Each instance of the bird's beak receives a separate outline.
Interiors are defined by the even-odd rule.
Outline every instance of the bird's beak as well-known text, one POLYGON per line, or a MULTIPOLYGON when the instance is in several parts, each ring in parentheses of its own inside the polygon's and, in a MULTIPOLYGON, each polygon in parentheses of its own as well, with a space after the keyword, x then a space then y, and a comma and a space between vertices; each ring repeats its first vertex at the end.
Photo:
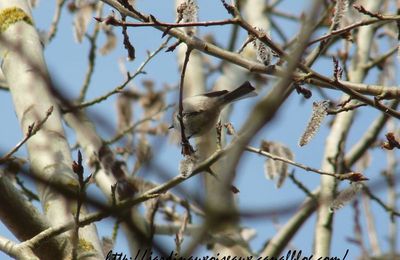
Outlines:
POLYGON ((173 129, 174 127, 175 126, 171 125, 167 128, 169 129, 173 129))

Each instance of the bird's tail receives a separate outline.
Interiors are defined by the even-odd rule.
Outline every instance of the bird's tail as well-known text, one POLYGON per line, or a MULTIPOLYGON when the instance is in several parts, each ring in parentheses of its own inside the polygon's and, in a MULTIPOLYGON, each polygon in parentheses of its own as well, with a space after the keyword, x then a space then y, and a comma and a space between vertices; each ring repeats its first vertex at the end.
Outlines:
POLYGON ((225 103, 229 103, 235 101, 249 97, 252 97, 257 95, 256 91, 255 93, 255 88, 251 85, 249 81, 246 81, 240 86, 234 90, 229 92, 225 95, 224 95, 223 99, 225 103))

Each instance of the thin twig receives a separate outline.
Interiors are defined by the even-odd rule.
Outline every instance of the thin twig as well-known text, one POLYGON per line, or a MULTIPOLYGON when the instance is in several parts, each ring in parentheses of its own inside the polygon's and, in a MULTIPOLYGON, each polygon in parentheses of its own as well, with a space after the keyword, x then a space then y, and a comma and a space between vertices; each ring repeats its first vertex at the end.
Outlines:
POLYGON ((353 8, 354 8, 359 12, 363 14, 371 17, 376 18, 379 20, 384 20, 384 16, 382 14, 369 11, 367 9, 366 10, 364 6, 360 5, 355 5, 354 3, 353 8))
POLYGON ((301 190, 309 197, 312 199, 317 199, 317 197, 300 181, 296 178, 294 172, 290 172, 288 176, 297 187, 301 190))
MULTIPOLYGON (((396 171, 398 163, 396 154, 393 150, 389 150, 386 152, 387 158, 387 169, 383 173, 386 179, 388 188, 388 197, 387 202, 389 207, 396 211, 397 197, 398 199, 396 188, 396 171)), ((391 220, 389 224, 389 234, 388 238, 390 247, 390 252, 394 254, 396 251, 397 240, 398 230, 397 226, 398 224, 396 220, 392 216, 391 220)), ((388 128, 389 131, 394 131, 394 124, 390 124, 388 128)))
POLYGON ((396 210, 392 208, 387 205, 378 197, 373 194, 367 186, 364 186, 363 189, 364 192, 373 200, 379 204, 383 209, 389 213, 394 216, 400 217, 400 212, 394 211, 396 210))
MULTIPOLYGON (((122 31, 124 48, 126 49, 127 53, 127 60, 132 61, 134 60, 136 56, 135 52, 136 52, 134 47, 130 41, 130 39, 129 35, 127 31, 127 26, 123 24, 123 25, 122 26, 122 31)), ((122 20, 122 21, 124 24, 126 20, 126 16, 123 14, 121 14, 122 20)))
POLYGON ((95 19, 99 22, 103 22, 107 24, 107 25, 111 25, 121 27, 148 27, 161 26, 171 28, 189 27, 198 26, 202 26, 206 27, 211 26, 219 26, 231 24, 235 24, 239 21, 238 20, 234 18, 232 19, 228 19, 216 21, 195 22, 177 23, 170 23, 157 21, 154 17, 152 17, 153 21, 151 22, 124 22, 126 21, 116 19, 114 16, 109 16, 105 18, 99 17, 95 17, 95 19))
POLYGON ((151 120, 160 113, 161 113, 174 106, 171 104, 164 107, 152 114, 138 121, 119 132, 118 134, 109 140, 103 142, 107 145, 111 144, 116 142, 126 135, 128 133, 132 131, 136 128, 143 123, 151 120))
POLYGON ((270 11, 270 14, 275 15, 279 17, 287 19, 293 21, 297 22, 301 19, 298 15, 294 15, 292 14, 286 13, 280 10, 278 10, 274 9, 270 11))
POLYGON ((272 9, 273 9, 279 5, 282 1, 283 0, 273 0, 272 2, 271 0, 269 4, 268 2, 268 6, 265 8, 272 9))
POLYGON ((312 45, 316 43, 339 35, 344 34, 356 28, 363 26, 365 26, 377 23, 381 23, 382 25, 388 23, 392 21, 400 20, 400 16, 385 16, 384 19, 379 20, 374 18, 375 19, 364 20, 347 26, 337 30, 333 31, 330 33, 313 40, 308 43, 308 46, 312 45))
POLYGON ((185 129, 183 121, 183 96, 184 82, 184 78, 187 66, 192 49, 188 46, 187 47, 187 48, 181 74, 179 92, 179 103, 178 118, 180 126, 181 138, 182 149, 181 152, 183 155, 188 155, 193 154, 194 150, 190 144, 185 134, 185 129))
MULTIPOLYGON (((94 29, 92 33, 92 35, 86 35, 89 41, 90 45, 89 53, 88 58, 88 66, 82 86, 80 92, 78 99, 77 98, 78 103, 82 103, 84 100, 89 86, 91 81, 92 76, 94 71, 96 56, 97 46, 96 42, 99 34, 100 28, 100 24, 96 23, 94 29)), ((100 16, 101 15, 103 6, 103 3, 98 3, 97 12, 100 16)))
POLYGON ((347 94, 358 100, 367 104, 389 115, 398 119, 400 119, 400 112, 393 109, 392 108, 385 105, 380 102, 379 101, 377 97, 373 97, 375 98, 373 100, 363 95, 359 92, 353 89, 352 89, 345 85, 340 82, 342 81, 336 81, 336 85, 337 89, 341 90, 347 94))
POLYGON ((71 106, 71 107, 62 111, 65 113, 71 112, 77 109, 80 109, 88 107, 101 102, 105 100, 111 96, 117 93, 119 93, 127 86, 129 82, 140 74, 144 74, 144 69, 147 64, 148 63, 163 49, 167 46, 166 45, 170 39, 170 36, 166 41, 161 44, 155 51, 149 54, 147 58, 139 67, 133 75, 128 74, 128 78, 126 79, 124 83, 105 94, 92 100, 84 102, 80 104, 75 106, 71 106))
POLYGON ((40 201, 38 195, 33 192, 26 187, 25 188, 24 182, 17 176, 19 175, 15 175, 15 179, 16 183, 20 188, 21 190, 25 195, 27 197, 29 201, 35 200, 36 201, 40 201))
POLYGON ((370 207, 370 199, 367 194, 363 193, 362 196, 362 200, 364 208, 364 211, 367 233, 372 252, 375 255, 379 255, 381 254, 381 250, 379 244, 379 243, 376 226, 375 225, 374 216, 370 207))
POLYGON ((365 70, 366 69, 370 69, 380 64, 386 60, 388 58, 394 54, 397 53, 398 49, 398 46, 395 46, 384 54, 377 58, 371 61, 364 65, 365 70))
POLYGON ((47 41, 50 42, 55 36, 57 32, 59 21, 60 21, 62 8, 66 1, 67 0, 58 0, 56 4, 56 7, 52 22, 50 26, 49 30, 47 34, 47 41))
POLYGON ((288 41, 288 37, 286 36, 284 31, 282 29, 274 20, 275 19, 270 18, 269 20, 273 29, 277 32, 278 36, 280 37, 283 42, 284 45, 286 45, 288 41))
POLYGON ((81 208, 83 203, 84 197, 84 190, 85 188, 84 181, 83 177, 84 169, 82 165, 82 156, 80 151, 78 149, 78 162, 74 161, 73 160, 72 168, 74 172, 78 177, 79 185, 77 200, 76 212, 74 216, 74 220, 75 224, 74 231, 72 237, 73 250, 72 251, 72 258, 75 260, 77 259, 77 255, 79 240, 79 223, 81 208))
POLYGON ((357 104, 353 104, 337 109, 333 110, 328 108, 327 113, 330 115, 338 114, 338 113, 351 111, 363 106, 367 106, 367 104, 363 103, 355 103, 357 104))
POLYGON ((281 161, 299 168, 303 169, 307 171, 316 173, 320 175, 327 175, 335 178, 339 180, 343 180, 358 181, 367 180, 366 176, 365 178, 361 173, 350 172, 346 173, 339 173, 341 174, 329 172, 324 171, 295 162, 286 158, 275 155, 267 152, 261 149, 248 146, 245 149, 245 150, 265 156, 273 160, 281 161))
POLYGON ((232 28, 231 35, 230 33, 230 38, 227 48, 228 51, 234 51, 235 46, 238 39, 239 27, 236 23, 232 28))
POLYGON ((0 164, 2 164, 8 160, 9 160, 12 155, 16 152, 17 152, 19 148, 40 130, 43 125, 47 120, 49 118, 53 111, 53 106, 51 106, 47 111, 45 116, 43 119, 36 123, 35 122, 30 125, 29 124, 28 130, 24 138, 12 149, 6 154, 2 157, 0 159, 0 164))

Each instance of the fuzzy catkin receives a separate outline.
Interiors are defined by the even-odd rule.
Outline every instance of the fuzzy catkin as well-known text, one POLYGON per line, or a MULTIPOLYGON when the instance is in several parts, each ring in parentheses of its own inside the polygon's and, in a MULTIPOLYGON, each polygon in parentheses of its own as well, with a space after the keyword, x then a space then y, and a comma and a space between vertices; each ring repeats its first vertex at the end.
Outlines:
POLYGON ((327 114, 327 112, 329 105, 329 101, 322 101, 320 102, 314 102, 313 105, 313 109, 311 117, 306 128, 306 129, 301 137, 299 142, 299 146, 303 146, 307 144, 313 138, 320 127, 323 121, 327 114))

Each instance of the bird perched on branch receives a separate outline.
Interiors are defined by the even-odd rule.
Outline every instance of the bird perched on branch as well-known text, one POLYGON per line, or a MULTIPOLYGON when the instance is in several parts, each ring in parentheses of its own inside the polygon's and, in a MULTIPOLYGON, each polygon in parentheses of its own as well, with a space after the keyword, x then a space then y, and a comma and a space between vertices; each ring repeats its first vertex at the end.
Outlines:
MULTIPOLYGON (((247 81, 240 86, 232 91, 224 90, 210 92, 185 98, 182 102, 183 108, 182 119, 184 127, 185 135, 188 138, 201 136, 209 132, 213 128, 214 128, 219 118, 222 109, 227 105, 235 101, 249 97, 256 96, 255 88, 247 81)), ((181 131, 179 115, 179 109, 177 108, 173 115, 173 125, 169 128, 173 128, 179 131, 181 131)))

